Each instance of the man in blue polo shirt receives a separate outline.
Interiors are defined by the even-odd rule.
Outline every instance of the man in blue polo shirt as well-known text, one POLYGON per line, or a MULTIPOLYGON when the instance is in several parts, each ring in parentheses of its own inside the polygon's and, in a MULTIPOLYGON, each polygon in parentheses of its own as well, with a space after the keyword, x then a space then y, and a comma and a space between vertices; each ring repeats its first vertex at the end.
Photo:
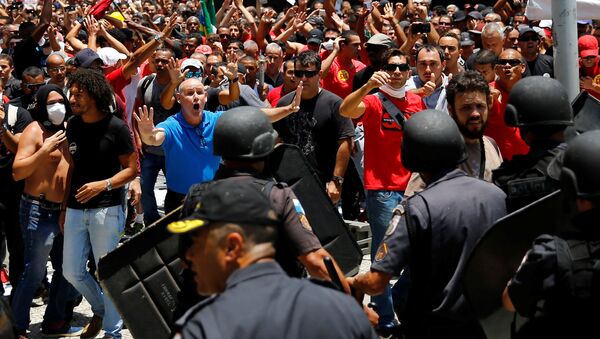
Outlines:
POLYGON ((135 114, 142 141, 147 145, 164 147, 166 166, 167 192, 164 204, 166 214, 179 206, 191 186, 197 183, 212 180, 220 162, 220 157, 213 155, 213 133, 215 124, 222 112, 203 111, 208 96, 200 79, 190 78, 181 83, 175 96, 182 107, 180 112, 168 118, 156 127, 153 121, 153 108, 148 109, 145 105, 139 109, 139 116, 135 114))

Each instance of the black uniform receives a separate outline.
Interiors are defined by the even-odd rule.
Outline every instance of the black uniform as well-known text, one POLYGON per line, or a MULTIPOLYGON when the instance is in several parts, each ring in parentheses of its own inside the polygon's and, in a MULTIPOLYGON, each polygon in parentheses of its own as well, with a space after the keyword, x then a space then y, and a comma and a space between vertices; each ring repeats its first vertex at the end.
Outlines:
MULTIPOLYGON (((192 185, 184 201, 181 218, 184 218, 192 214, 204 191, 217 180, 253 180, 256 184, 258 190, 265 191, 275 210, 283 221, 283 229, 279 233, 279 239, 276 245, 276 254, 275 258, 287 274, 293 277, 301 277, 304 272, 303 268, 297 260, 298 256, 302 255, 321 248, 322 246, 319 240, 313 232, 299 201, 291 189, 282 183, 275 183, 273 179, 251 170, 233 170, 221 167, 217 172, 213 181, 192 185)), ((195 283, 193 276, 189 270, 184 270, 183 275, 183 285, 179 296, 178 309, 175 313, 175 319, 182 315, 186 310, 202 299, 197 295, 195 283)), ((181 245, 182 249, 188 246, 181 245)))
POLYGON ((182 338, 209 338, 213 339, 246 338, 326 338, 330 339, 377 338, 365 315, 355 300, 350 297, 335 290, 319 286, 308 281, 288 277, 275 261, 254 264, 236 271, 228 278, 224 292, 195 306, 175 323, 182 338))
POLYGON ((580 213, 571 220, 578 230, 556 237, 545 235, 538 237, 508 287, 509 296, 515 308, 521 315, 533 318, 520 329, 518 337, 529 338, 535 337, 552 338, 596 338, 600 332, 600 251, 600 229, 598 224, 600 219, 600 208, 580 213), (538 303, 544 301, 540 314, 535 314, 539 310, 538 303))
POLYGON ((548 140, 533 143, 528 154, 514 156, 512 160, 505 162, 497 169, 493 171, 493 182, 503 190, 507 195, 507 209, 509 213, 536 201, 545 196, 559 189, 558 181, 549 177, 547 172, 548 166, 553 159, 561 154, 566 149, 566 144, 560 141, 548 140))
POLYGON ((461 169, 455 169, 443 175, 433 182, 423 191, 406 200, 406 212, 403 216, 398 208, 370 269, 395 275, 408 266, 411 276, 411 285, 409 289, 406 316, 401 319, 406 326, 408 338, 486 338, 475 315, 466 302, 461 282, 464 268, 477 241, 496 220, 505 215, 505 194, 495 186, 479 179, 469 177, 461 169))

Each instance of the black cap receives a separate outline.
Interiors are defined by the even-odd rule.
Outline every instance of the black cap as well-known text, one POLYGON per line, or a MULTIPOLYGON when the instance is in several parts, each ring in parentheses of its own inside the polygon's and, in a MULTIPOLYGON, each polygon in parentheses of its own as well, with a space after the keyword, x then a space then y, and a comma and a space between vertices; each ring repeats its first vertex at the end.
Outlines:
POLYGON ((452 16, 453 22, 458 22, 462 21, 466 19, 466 15, 464 11, 460 10, 454 12, 452 16))
POLYGON ((171 223, 166 228, 173 233, 186 233, 200 227, 204 227, 212 223, 223 222, 250 225, 255 225, 274 226, 280 224, 280 219, 267 198, 252 181, 230 179, 217 181, 208 187, 195 207, 193 213, 188 217, 182 220, 171 223))
POLYGON ((308 37, 307 42, 309 45, 310 43, 321 44, 322 40, 323 40, 324 34, 320 29, 313 29, 308 33, 308 37))
POLYGON ((484 19, 482 15, 479 11, 473 11, 469 12, 467 16, 468 16, 475 19, 479 20, 483 20, 484 19))
POLYGON ((101 64, 103 64, 102 60, 98 54, 96 52, 89 48, 85 48, 78 52, 75 56, 75 60, 74 65, 78 67, 87 68, 91 66, 94 61, 99 60, 101 64))

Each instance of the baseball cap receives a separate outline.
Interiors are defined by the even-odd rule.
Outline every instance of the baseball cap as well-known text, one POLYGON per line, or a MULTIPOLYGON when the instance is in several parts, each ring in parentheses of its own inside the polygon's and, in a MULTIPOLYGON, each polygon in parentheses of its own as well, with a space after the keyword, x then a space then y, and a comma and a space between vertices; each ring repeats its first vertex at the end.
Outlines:
POLYGON ((212 54, 212 50, 210 46, 206 45, 199 45, 195 50, 195 52, 201 53, 206 55, 211 54, 212 54))
POLYGON ((460 46, 470 46, 475 44, 475 43, 471 38, 469 33, 467 32, 462 32, 460 38, 460 46))
POLYGON ((538 26, 541 28, 552 28, 552 20, 541 20, 538 26))
POLYGON ((74 65, 78 67, 87 68, 91 66, 94 61, 98 60, 102 63, 103 63, 102 59, 100 57, 96 52, 89 48, 85 48, 78 52, 75 56, 74 65))
POLYGON ((523 36, 528 33, 533 33, 537 35, 538 34, 533 28, 529 27, 523 27, 519 29, 519 38, 523 36))
POLYGON ((388 35, 380 33, 378 33, 374 35, 367 41, 366 45, 375 45, 384 46, 390 48, 394 46, 394 43, 388 35))
POLYGON ((479 11, 472 11, 468 13, 467 16, 478 20, 482 20, 484 19, 482 15, 479 11))
POLYGON ((119 60, 123 60, 127 58, 127 55, 124 54, 119 52, 115 49, 111 47, 109 47, 99 48, 97 54, 102 61, 105 66, 114 66, 119 60))
POLYGON ((464 11, 460 10, 454 12, 452 16, 453 22, 458 22, 462 21, 466 19, 466 15, 464 11))
POLYGON ((195 207, 194 212, 188 217, 182 220, 168 224, 167 229, 172 233, 186 233, 218 222, 263 226, 274 226, 280 224, 280 219, 264 193, 260 192, 256 185, 249 181, 239 180, 219 180, 210 185, 202 195, 201 200, 195 207))
POLYGON ((586 25, 590 25, 592 24, 592 20, 579 20, 578 19, 577 24, 586 25))
POLYGON ((198 69, 203 70, 203 68, 201 63, 199 60, 192 58, 188 58, 182 62, 180 66, 180 71, 183 72, 186 68, 193 67, 198 69))
POLYGON ((580 57, 584 58, 592 55, 597 56, 598 54, 598 41, 594 36, 590 35, 582 35, 578 40, 578 45, 579 53, 580 57))
POLYGON ((308 37, 307 42, 308 44, 312 43, 317 44, 321 44, 322 41, 324 36, 323 32, 319 29, 313 29, 308 33, 308 37))

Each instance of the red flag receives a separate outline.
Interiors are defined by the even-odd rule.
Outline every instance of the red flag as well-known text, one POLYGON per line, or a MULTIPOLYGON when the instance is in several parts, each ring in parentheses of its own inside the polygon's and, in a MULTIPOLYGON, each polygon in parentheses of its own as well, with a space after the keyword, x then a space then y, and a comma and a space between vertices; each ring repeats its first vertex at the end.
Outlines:
POLYGON ((98 2, 89 10, 89 15, 93 15, 96 19, 101 19, 104 15, 112 3, 112 0, 102 0, 98 2))

